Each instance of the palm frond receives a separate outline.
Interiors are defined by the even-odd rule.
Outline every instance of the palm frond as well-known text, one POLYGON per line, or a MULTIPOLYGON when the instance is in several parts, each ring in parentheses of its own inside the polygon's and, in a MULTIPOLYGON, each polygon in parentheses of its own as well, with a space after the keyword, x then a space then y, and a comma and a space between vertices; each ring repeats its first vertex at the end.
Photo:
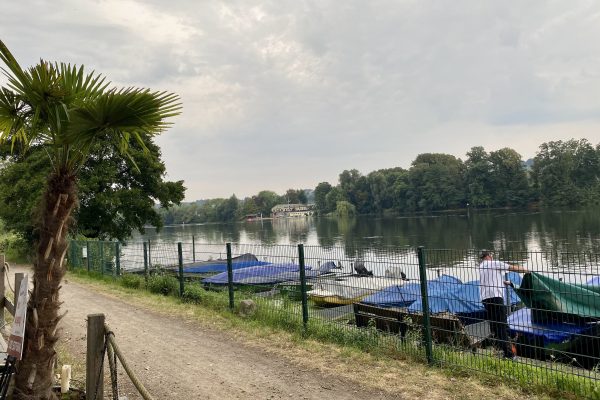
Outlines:
POLYGON ((82 150, 91 147, 97 140, 107 140, 114 144, 122 153, 126 153, 130 137, 134 138, 143 146, 142 134, 153 136, 165 130, 171 124, 165 119, 179 114, 181 107, 178 96, 164 92, 154 92, 144 89, 127 88, 119 90, 112 90, 97 98, 96 101, 87 103, 81 107, 71 111, 69 129, 63 137, 64 143, 81 146, 82 150))

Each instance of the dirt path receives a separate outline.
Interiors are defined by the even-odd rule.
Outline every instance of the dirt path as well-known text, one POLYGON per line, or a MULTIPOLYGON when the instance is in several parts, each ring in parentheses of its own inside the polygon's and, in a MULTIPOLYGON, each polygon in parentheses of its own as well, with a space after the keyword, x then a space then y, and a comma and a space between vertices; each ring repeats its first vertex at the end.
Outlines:
MULTIPOLYGON (((320 371, 298 366, 286 359, 243 343, 224 332, 213 330, 194 322, 189 322, 177 317, 170 317, 132 305, 119 299, 93 290, 89 286, 67 281, 63 285, 61 296, 68 313, 61 323, 63 331, 62 340, 73 355, 85 360, 86 315, 94 313, 104 313, 122 350, 140 379, 156 399, 364 399, 402 399, 398 394, 387 393, 363 386, 356 382, 334 376, 328 376, 320 371)), ((140 398, 120 369, 120 390, 131 399, 140 398)))

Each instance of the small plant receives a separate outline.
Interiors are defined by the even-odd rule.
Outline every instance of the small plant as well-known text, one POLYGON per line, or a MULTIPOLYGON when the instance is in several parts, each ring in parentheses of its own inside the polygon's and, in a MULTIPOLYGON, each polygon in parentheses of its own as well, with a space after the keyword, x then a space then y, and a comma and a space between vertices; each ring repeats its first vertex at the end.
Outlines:
POLYGON ((199 286, 195 285, 188 285, 185 290, 183 294, 182 299, 184 302, 196 304, 200 304, 206 295, 206 291, 199 286))
POLYGON ((121 285, 127 288, 138 289, 142 288, 145 284, 145 280, 142 276, 134 274, 124 274, 121 279, 121 285))
POLYGON ((153 293, 165 295, 166 296, 171 295, 175 295, 178 293, 179 283, 176 278, 166 275, 157 275, 149 277, 147 286, 149 291, 153 293))

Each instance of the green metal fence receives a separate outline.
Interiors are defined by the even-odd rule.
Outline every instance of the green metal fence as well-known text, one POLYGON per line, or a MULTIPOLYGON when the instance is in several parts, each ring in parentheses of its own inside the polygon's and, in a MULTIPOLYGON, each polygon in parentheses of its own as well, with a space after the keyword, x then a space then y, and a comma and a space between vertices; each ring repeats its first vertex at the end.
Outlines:
POLYGON ((119 278, 132 273, 150 279, 159 276, 177 280, 172 292, 180 296, 191 286, 208 290, 221 290, 232 310, 238 308, 241 300, 252 299, 257 306, 256 318, 292 329, 299 329, 319 337, 364 343, 364 347, 383 346, 432 364, 476 370, 499 376, 524 386, 538 385, 589 397, 600 397, 600 382, 597 370, 600 366, 600 259, 599 254, 490 251, 481 259, 482 251, 415 248, 393 248, 375 249, 344 247, 224 244, 199 244, 193 241, 173 243, 155 242, 125 243, 90 241, 72 241, 69 253, 69 266, 119 278), (508 269, 522 269, 519 274, 508 269))

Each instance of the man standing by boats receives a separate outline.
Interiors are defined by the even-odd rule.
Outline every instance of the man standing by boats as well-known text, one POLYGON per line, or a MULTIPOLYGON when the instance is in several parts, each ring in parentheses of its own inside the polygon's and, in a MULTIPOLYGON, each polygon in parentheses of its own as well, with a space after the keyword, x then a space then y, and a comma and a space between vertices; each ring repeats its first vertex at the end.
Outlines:
POLYGON ((504 284, 510 283, 504 280, 505 273, 509 271, 527 273, 527 269, 518 265, 514 265, 499 261, 494 261, 492 253, 488 251, 482 251, 480 255, 480 263, 479 267, 480 277, 480 294, 490 325, 491 332, 495 335, 497 342, 502 348, 504 357, 512 359, 516 356, 509 341, 509 330, 507 322, 508 312, 504 298, 505 289, 504 284))

